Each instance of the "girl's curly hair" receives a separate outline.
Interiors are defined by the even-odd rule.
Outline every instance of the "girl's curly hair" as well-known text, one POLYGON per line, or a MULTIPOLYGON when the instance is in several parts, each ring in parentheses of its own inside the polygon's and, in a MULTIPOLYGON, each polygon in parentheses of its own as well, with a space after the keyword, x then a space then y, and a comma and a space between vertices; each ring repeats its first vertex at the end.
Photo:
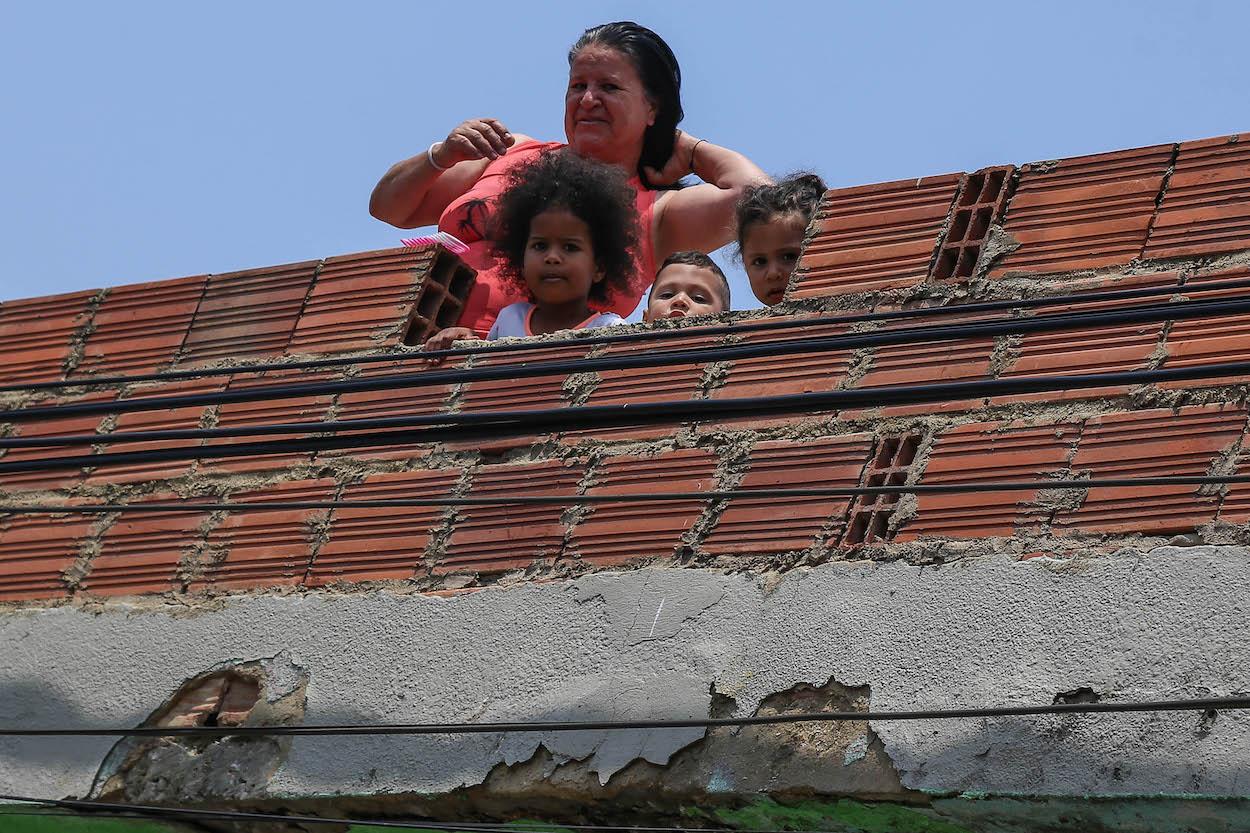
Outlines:
POLYGON ((603 281, 592 284, 588 300, 605 304, 615 292, 628 290, 636 277, 635 252, 639 244, 638 221, 635 206, 635 193, 621 169, 582 158, 566 150, 545 153, 533 162, 510 171, 492 219, 490 234, 495 254, 501 261, 501 275, 529 293, 522 273, 532 218, 547 210, 564 208, 589 226, 595 262, 604 275, 603 281))
POLYGON ((754 186, 747 189, 736 207, 737 234, 740 253, 747 228, 752 224, 771 221, 775 216, 797 213, 809 222, 826 189, 824 182, 815 173, 799 172, 788 176, 775 184, 754 186))

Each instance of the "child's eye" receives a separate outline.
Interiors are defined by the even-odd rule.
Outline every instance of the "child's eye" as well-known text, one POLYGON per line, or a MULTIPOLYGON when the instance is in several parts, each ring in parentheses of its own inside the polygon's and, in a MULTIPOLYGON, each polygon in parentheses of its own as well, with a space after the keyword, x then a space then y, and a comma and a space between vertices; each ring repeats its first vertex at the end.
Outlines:
POLYGON ((795 262, 798 258, 798 254, 793 252, 788 252, 783 255, 783 258, 786 262, 791 263, 795 262))
POLYGON ((670 291, 663 291, 657 296, 662 299, 667 299, 673 297, 674 292, 670 291))
POLYGON ((565 251, 570 252, 570 253, 580 251, 580 247, 574 243, 566 243, 565 246, 565 251))
POLYGON ((547 247, 545 241, 533 241, 531 244, 531 248, 537 251, 544 251, 547 247))
POLYGON ((607 91, 615 91, 620 89, 616 84, 612 83, 605 83, 602 88, 607 91))
POLYGON ((767 259, 763 257, 757 257, 751 260, 751 265, 757 267, 762 267, 767 265, 767 259))
POLYGON ((697 293, 693 298, 694 301, 701 304, 707 303, 706 296, 701 295, 697 293))
POLYGON ((579 82, 574 82, 569 85, 569 89, 575 91, 580 91, 584 90, 586 86, 585 83, 579 82))

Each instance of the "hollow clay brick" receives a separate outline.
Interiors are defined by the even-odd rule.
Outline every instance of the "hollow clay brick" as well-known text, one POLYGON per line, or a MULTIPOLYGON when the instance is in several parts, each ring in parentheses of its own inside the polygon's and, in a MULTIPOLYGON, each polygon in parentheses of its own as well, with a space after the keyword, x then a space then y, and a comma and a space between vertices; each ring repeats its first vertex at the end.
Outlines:
MULTIPOLYGON (((1031 425, 1021 422, 988 422, 967 424, 947 431, 937 438, 920 481, 921 485, 933 485, 991 481, 1031 481, 1064 473, 1066 461, 1078 437, 1078 425, 1071 422, 1031 425)), ((897 543, 924 537, 972 538, 998 536, 1006 537, 1022 531, 1036 531, 1049 515, 1049 510, 1036 506, 1038 490, 969 492, 946 494, 917 494, 916 515, 894 536, 897 543)))
POLYGON ((1208 255, 1250 249, 1250 133, 1182 143, 1173 172, 1145 248, 1145 257, 1156 258, 1208 255))
POLYGON ((97 520, 94 516, 75 515, 55 516, 43 514, 11 515, 0 521, 0 601, 21 601, 69 596, 68 586, 63 576, 77 559, 97 520))
POLYGON ((537 560, 559 556, 565 532, 563 517, 566 508, 575 503, 575 493, 583 472, 581 466, 560 461, 547 461, 520 465, 485 466, 474 474, 469 497, 505 497, 517 495, 549 495, 567 497, 567 503, 520 506, 488 506, 462 507, 447 546, 447 553, 435 567, 435 573, 466 572, 495 573, 525 567, 537 560))
MULTIPOLYGON (((817 534, 831 521, 842 522, 853 498, 842 497, 751 498, 737 497, 731 499, 700 548, 712 554, 749 556, 806 549, 814 543, 817 534)), ((873 445, 871 434, 853 434, 805 442, 780 441, 759 443, 750 451, 749 468, 739 487, 743 489, 851 488, 857 486, 873 445)), ((836 527, 833 532, 835 538, 841 530, 836 527)))
POLYGON ((87 320, 88 305, 96 290, 80 292, 0 303, 0 343, 5 347, 0 353, 0 380, 9 385, 59 379, 70 354, 72 340, 76 332, 87 320))
MULTIPOLYGON (((1208 405, 1113 414, 1087 420, 1071 465, 1074 473, 1096 478, 1207 475, 1216 461, 1242 437, 1246 421, 1246 410, 1232 405, 1208 405)), ((1056 533, 1116 533, 1172 534, 1189 531, 1215 518, 1217 503, 1210 490, 1195 486, 1091 488, 1079 510, 1058 512, 1053 522, 1056 533)))
POLYGON ((958 173, 827 191, 809 228, 809 238, 786 296, 787 300, 823 295, 835 295, 913 285, 925 281, 941 232, 962 176, 958 173))
POLYGON ((319 261, 296 263, 210 276, 204 294, 190 327, 180 364, 191 364, 221 359, 281 355, 286 348, 313 280, 319 261))
MULTIPOLYGON (((592 504, 590 515, 575 527, 572 539, 574 550, 582 560, 603 567, 650 559, 671 559, 681 542, 681 535, 699 519, 706 502, 698 499, 676 501, 638 501, 592 504)), ((586 494, 593 495, 663 492, 698 492, 713 489, 718 457, 700 448, 662 453, 654 457, 618 456, 605 459, 595 471, 595 484, 586 494)))
POLYGON ((1004 229, 1020 246, 993 265, 990 277, 1014 273, 1051 273, 1096 268, 1127 263, 1140 256, 1166 171, 1172 161, 1173 145, 1148 147, 1022 166, 1018 186, 1007 209, 1004 229))
POLYGON ((84 343, 82 358, 74 375, 146 373, 165 369, 173 363, 186 337, 194 314, 204 292, 206 275, 111 288, 92 319, 93 330, 84 343))
MULTIPOLYGON (((245 588, 300 584, 305 580, 312 557, 310 523, 325 518, 329 513, 328 508, 272 511, 230 511, 220 524, 210 532, 207 539, 210 555, 202 562, 200 575, 190 586, 193 591, 207 586, 245 588)), ((268 503, 294 501, 329 501, 337 487, 333 480, 324 479, 312 481, 296 481, 275 484, 264 489, 229 494, 228 501, 243 503, 268 503)))
MULTIPOLYGON (((308 575, 308 585, 315 586, 345 581, 405 580, 424 570, 423 560, 432 529, 441 524, 445 508, 439 506, 359 508, 338 507, 331 516, 328 539, 318 551, 308 575)), ((387 500, 410 498, 442 498, 450 495, 460 475, 458 471, 438 469, 373 475, 344 489, 342 499, 346 501, 387 500)))

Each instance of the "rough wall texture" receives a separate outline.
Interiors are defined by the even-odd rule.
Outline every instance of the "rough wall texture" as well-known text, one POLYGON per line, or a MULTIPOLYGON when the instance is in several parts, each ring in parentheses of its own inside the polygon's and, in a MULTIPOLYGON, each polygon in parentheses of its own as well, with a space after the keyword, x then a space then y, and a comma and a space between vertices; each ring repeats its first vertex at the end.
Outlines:
MULTIPOLYGON (((116 604, 92 611, 73 607, 18 612, 0 621, 6 652, 0 718, 7 725, 138 725, 188 680, 226 663, 279 654, 307 680, 305 720, 318 723, 541 720, 746 714, 820 702, 820 693, 794 691, 835 682, 845 703, 879 710, 1044 702, 1086 686, 1106 701, 1225 694, 1247 688, 1244 604, 1250 585, 1245 548, 1192 547, 1057 560, 986 557, 935 567, 857 562, 759 575, 698 570, 649 569, 438 597, 388 592, 237 597, 209 609, 167 604, 116 604), (1196 593, 1205 616, 1194 620, 1196 593)), ((297 738, 263 790, 278 797, 443 794, 487 782, 523 807, 561 797, 591 804, 617 799, 675 809, 698 793, 853 793, 927 803, 931 797, 978 791, 1001 794, 1238 796, 1244 792, 1250 758, 1250 721, 1231 711, 1210 721, 1197 714, 1129 715, 744 729, 705 737, 701 730, 412 738, 297 738), (680 763, 670 772, 638 763, 680 763), (780 756, 780 769, 759 766, 780 756)), ((0 742, 0 779, 14 791, 42 795, 86 794, 114 743, 108 739, 10 739, 0 742)), ((211 784, 197 782, 191 801, 218 796, 211 784)))
MULTIPOLYGON (((542 349, 471 355, 430 370, 400 344, 454 307, 469 278, 455 260, 432 251, 365 253, 226 276, 206 276, 0 305, 0 334, 10 333, 0 413, 0 501, 51 503, 328 500, 553 495, 559 503, 535 506, 360 508, 0 516, 0 724, 155 725, 172 713, 189 720, 353 722, 719 715, 818 708, 879 709, 1243 693, 1248 488, 1243 484, 775 499, 698 497, 711 490, 1246 473, 1247 380, 1226 377, 987 396, 912 405, 872 400, 890 386, 1209 366, 1244 359, 1250 339, 1242 314, 828 349, 793 342, 914 327, 1245 297, 1218 282, 1250 281, 1246 138, 1238 136, 832 191, 826 195, 784 305, 715 323, 811 320, 804 327, 709 334, 689 320, 655 341, 605 344, 551 337, 542 349), (341 450, 229 453, 243 438, 122 442, 126 431, 310 422, 653 402, 709 401, 835 391, 867 393, 864 403, 836 410, 458 440, 398 442, 341 450), (756 343, 776 345, 766 355, 421 385, 422 374, 756 343), (214 402, 212 397, 292 382, 360 380, 412 373, 403 387, 214 402), (22 408, 137 399, 203 394, 201 403, 24 419, 22 408), (353 354, 394 349, 395 360, 315 369, 233 368, 246 361, 353 354), (208 366, 222 371, 194 379, 128 380, 47 390, 34 382, 208 366), (828 316, 952 307, 925 320, 830 322, 828 316), (103 455, 145 448, 188 449, 184 457, 118 463, 103 455), (663 491, 692 492, 682 501, 592 502, 586 498, 663 491), (20 447, 14 442, 66 434, 91 435, 85 448, 20 447), (1042 305, 970 314, 967 301, 1041 299, 1042 305), (1095 300, 1057 296, 1154 287, 1156 298, 1095 300), (75 454, 98 455, 73 466, 31 466, 75 454)), ((734 826, 904 830, 1023 829, 1044 816, 1049 829, 1186 830, 1234 830, 1244 817, 1245 719, 1233 713, 809 727, 765 730, 293 742, 263 745, 15 741, 0 743, 0 782, 17 792, 119 796, 258 803, 338 796, 336 807, 367 810, 388 795, 391 809, 467 817, 566 816, 570 798, 599 817, 686 817, 693 806, 718 808, 703 820, 734 826), (872 825, 836 801, 879 802, 872 825), (215 762, 251 761, 223 782, 215 762), (800 812, 802 795, 827 803, 800 812), (750 800, 789 802, 750 811, 750 800), (153 772, 167 785, 145 793, 153 772)))

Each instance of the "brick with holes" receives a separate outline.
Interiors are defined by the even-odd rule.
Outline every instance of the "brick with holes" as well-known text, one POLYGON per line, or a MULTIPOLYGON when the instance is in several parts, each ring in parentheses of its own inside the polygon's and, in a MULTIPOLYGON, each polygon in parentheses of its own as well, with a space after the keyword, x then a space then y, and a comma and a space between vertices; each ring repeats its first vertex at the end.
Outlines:
MULTIPOLYGON (((859 496, 851 506, 845 528, 840 535, 830 535, 830 542, 837 541, 841 547, 855 547, 860 545, 884 543, 892 539, 894 532, 889 521, 900 501, 898 492, 859 496)), ((880 438, 876 450, 865 468, 861 482, 863 486, 875 487, 904 485, 910 477, 921 440, 919 434, 905 434, 880 438)))

